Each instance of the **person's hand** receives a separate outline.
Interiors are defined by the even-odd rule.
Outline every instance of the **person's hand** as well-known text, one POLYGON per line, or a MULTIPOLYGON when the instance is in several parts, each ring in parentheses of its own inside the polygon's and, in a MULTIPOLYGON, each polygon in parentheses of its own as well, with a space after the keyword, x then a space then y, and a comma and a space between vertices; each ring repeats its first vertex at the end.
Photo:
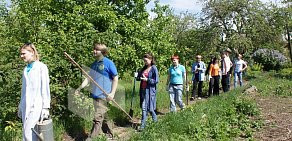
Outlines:
POLYGON ((166 85, 165 88, 166 91, 169 91, 169 85, 166 85))
POLYGON ((41 118, 40 116, 41 121, 40 119, 41 123, 44 119, 48 119, 49 117, 49 109, 47 108, 43 108, 41 112, 41 118))
POLYGON ((139 77, 138 76, 138 72, 135 72, 134 75, 135 78, 139 77))
POLYGON ((109 102, 113 100, 113 98, 114 97, 110 96, 110 93, 106 98, 107 101, 109 102))
POLYGON ((211 75, 208 75, 208 78, 209 82, 212 77, 211 75))
POLYGON ((17 116, 21 119, 22 119, 22 113, 20 108, 18 108, 17 116))
POLYGON ((186 90, 188 93, 189 89, 189 85, 186 85, 186 90))
POLYGON ((81 90, 78 88, 77 88, 74 93, 75 95, 79 95, 81 90))
POLYGON ((141 80, 147 81, 148 79, 149 78, 145 77, 144 73, 141 78, 141 80))

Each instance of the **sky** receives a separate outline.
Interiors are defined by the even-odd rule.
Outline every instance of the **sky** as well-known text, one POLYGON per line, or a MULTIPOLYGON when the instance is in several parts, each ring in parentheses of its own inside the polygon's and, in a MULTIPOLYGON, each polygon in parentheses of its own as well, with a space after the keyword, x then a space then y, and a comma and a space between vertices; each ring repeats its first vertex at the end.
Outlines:
MULTIPOLYGON (((200 13, 200 10, 201 12, 203 6, 201 0, 160 0, 160 4, 163 5, 169 5, 172 10, 173 10, 175 14, 181 14, 179 13, 184 12, 188 11, 190 13, 200 13)), ((150 17, 154 17, 155 16, 154 13, 151 12, 151 9, 154 8, 154 0, 150 0, 152 1, 146 6, 147 10, 150 14, 150 17)), ((274 3, 278 3, 281 1, 279 0, 260 0, 264 3, 270 2, 274 3)), ((11 1, 9 0, 5 0, 8 5, 10 5, 11 1)))
MULTIPOLYGON (((182 12, 188 11, 190 13, 195 13, 193 14, 199 13, 201 12, 203 5, 201 1, 202 0, 160 0, 160 4, 163 5, 169 5, 172 10, 173 10, 175 14, 180 14, 182 12)), ((152 0, 146 7, 148 12, 150 13, 150 17, 154 17, 155 16, 154 13, 151 12, 151 9, 154 8, 154 0, 152 0)), ((260 0, 264 3, 272 2, 273 3, 278 3, 281 1, 279 0, 260 0)))

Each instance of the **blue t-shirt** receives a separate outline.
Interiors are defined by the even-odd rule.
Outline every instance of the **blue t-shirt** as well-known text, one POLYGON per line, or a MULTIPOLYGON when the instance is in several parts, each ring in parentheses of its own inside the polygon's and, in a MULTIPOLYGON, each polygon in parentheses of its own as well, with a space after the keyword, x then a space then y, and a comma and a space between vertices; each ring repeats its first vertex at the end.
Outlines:
MULTIPOLYGON (((105 57, 100 61, 96 61, 91 65, 91 69, 89 74, 99 85, 108 95, 111 91, 113 77, 119 74, 118 73, 115 64, 109 59, 105 57)), ((98 88, 95 84, 91 83, 92 88, 92 92, 91 94, 93 98, 106 98, 103 92, 100 88, 98 88)))
POLYGON ((179 65, 175 67, 173 66, 171 66, 169 70, 170 76, 170 84, 183 84, 185 69, 185 67, 184 66, 179 64, 179 65))

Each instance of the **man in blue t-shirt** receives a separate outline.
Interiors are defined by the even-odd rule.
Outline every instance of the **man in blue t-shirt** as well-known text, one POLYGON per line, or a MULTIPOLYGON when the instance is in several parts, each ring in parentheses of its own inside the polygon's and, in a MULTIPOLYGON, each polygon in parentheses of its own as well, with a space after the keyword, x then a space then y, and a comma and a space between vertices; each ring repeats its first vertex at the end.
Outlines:
MULTIPOLYGON (((109 52, 107 48, 104 44, 100 44, 96 43, 94 45, 93 51, 95 59, 96 59, 91 66, 91 70, 90 70, 89 74, 98 84, 106 93, 105 95, 102 90, 94 84, 92 82, 91 85, 92 89, 91 94, 93 101, 95 111, 95 115, 93 121, 93 126, 90 134, 88 140, 97 136, 102 133, 102 129, 106 129, 105 133, 111 136, 113 136, 111 126, 108 125, 107 104, 109 104, 105 101, 109 101, 113 100, 116 90, 118 83, 118 73, 115 65, 111 60, 104 56, 109 52)), ((76 90, 79 91, 83 88, 89 84, 89 80, 87 77, 83 82, 81 86, 76 90)))

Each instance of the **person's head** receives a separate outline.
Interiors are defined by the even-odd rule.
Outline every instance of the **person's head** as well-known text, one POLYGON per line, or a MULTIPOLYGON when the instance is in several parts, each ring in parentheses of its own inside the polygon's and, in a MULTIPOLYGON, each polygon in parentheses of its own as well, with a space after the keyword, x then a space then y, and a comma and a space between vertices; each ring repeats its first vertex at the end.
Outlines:
POLYGON ((230 56, 228 55, 232 53, 231 49, 228 48, 224 51, 226 56, 230 56))
POLYGON ((240 54, 238 54, 237 57, 239 60, 242 59, 242 55, 240 54))
POLYGON ((226 56, 226 52, 221 52, 221 57, 223 60, 226 56))
POLYGON ((27 43, 22 46, 21 47, 19 50, 20 52, 20 56, 25 62, 29 63, 34 61, 39 60, 39 55, 34 45, 35 44, 29 43, 27 43))
POLYGON ((218 62, 218 58, 216 57, 214 57, 212 61, 212 64, 217 64, 218 62))
POLYGON ((107 55, 108 51, 108 49, 105 44, 95 43, 94 42, 93 48, 93 52, 95 57, 98 57, 107 55))
POLYGON ((196 57, 196 61, 199 62, 201 61, 202 57, 201 55, 197 55, 196 57))
POLYGON ((143 59, 145 66, 148 66, 156 64, 155 63, 155 61, 153 55, 150 53, 146 53, 145 55, 144 53, 143 59))
POLYGON ((179 64, 179 56, 175 55, 174 54, 171 58, 173 65, 176 66, 179 64))

